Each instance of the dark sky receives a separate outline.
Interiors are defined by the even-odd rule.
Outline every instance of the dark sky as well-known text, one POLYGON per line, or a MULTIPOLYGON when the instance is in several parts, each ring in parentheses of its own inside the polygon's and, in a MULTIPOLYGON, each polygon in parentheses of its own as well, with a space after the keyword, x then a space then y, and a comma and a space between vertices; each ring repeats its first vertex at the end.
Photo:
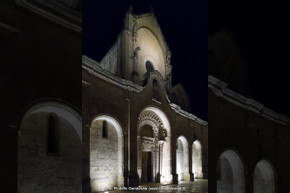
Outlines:
POLYGON ((133 4, 133 13, 147 13, 150 9, 150 5, 153 5, 155 15, 167 42, 172 53, 171 64, 173 67, 173 84, 180 82, 184 87, 190 98, 192 113, 201 118, 207 121, 207 104, 208 100, 207 95, 207 61, 208 15, 208 6, 206 0, 188 0, 158 1, 148 0, 144 1, 114 0, 91 0, 85 0, 83 3, 83 53, 88 56, 98 61, 100 61, 106 53, 115 42, 123 26, 123 20, 130 4, 133 4))
POLYGON ((289 73, 290 55, 290 6, 276 1, 260 1, 261 3, 254 1, 217 1, 209 0, 209 35, 220 29, 226 28, 232 32, 239 46, 243 56, 245 56, 248 63, 249 77, 250 86, 255 100, 276 111, 290 117, 290 77, 289 73))

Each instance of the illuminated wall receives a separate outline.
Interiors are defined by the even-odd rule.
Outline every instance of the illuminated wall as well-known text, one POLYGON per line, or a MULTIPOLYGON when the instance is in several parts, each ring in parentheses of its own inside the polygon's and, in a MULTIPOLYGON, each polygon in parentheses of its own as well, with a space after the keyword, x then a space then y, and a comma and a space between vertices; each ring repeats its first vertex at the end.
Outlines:
POLYGON ((19 132, 18 145, 18 185, 20 193, 38 193, 40 192, 45 193, 69 191, 73 193, 77 193, 81 192, 82 171, 81 160, 82 155, 81 130, 81 119, 80 115, 70 108, 61 104, 52 102, 50 103, 46 103, 38 104, 29 109, 24 116, 21 123, 21 127, 19 132), (49 117, 53 117, 54 121, 53 126, 55 130, 54 135, 49 137, 49 117), (55 148, 50 148, 54 145, 55 143, 55 148))
POLYGON ((152 65, 154 70, 158 71, 162 76, 163 79, 165 79, 165 65, 164 54, 163 54, 160 46, 158 41, 152 32, 146 28, 140 28, 137 33, 137 41, 135 47, 140 49, 137 53, 135 70, 138 74, 136 78, 137 83, 141 83, 142 84, 147 75, 148 69, 150 72, 150 69, 146 68, 146 62, 147 62, 149 61, 152 65))
POLYGON ((161 183, 172 183, 171 164, 171 152, 170 148, 171 142, 171 134, 169 122, 165 114, 161 110, 154 107, 148 107, 141 112, 139 116, 137 125, 138 129, 137 143, 138 151, 138 156, 137 161, 139 180, 142 176, 141 169, 141 165, 142 161, 141 156, 142 151, 152 151, 154 156, 153 161, 154 160, 153 172, 155 176, 153 180, 160 180, 161 183), (146 125, 150 125, 154 132, 153 137, 150 143, 149 140, 142 140, 141 135, 142 128, 146 125), (166 133, 167 138, 163 141, 161 146, 159 141, 160 133, 160 129, 164 129, 166 133), (157 179, 158 172, 160 175, 160 179, 157 179))
POLYGON ((178 181, 190 181, 189 170, 189 164, 188 143, 185 137, 184 136, 180 136, 177 140, 176 158, 176 166, 178 177, 178 181))
POLYGON ((116 120, 109 116, 101 115, 94 119, 91 125, 90 132, 90 169, 91 185, 92 191, 102 191, 115 186, 124 186, 123 171, 123 133, 120 124, 116 120))
POLYGON ((217 193, 245 193, 245 181, 244 179, 245 177, 243 164, 239 156, 235 152, 231 150, 227 150, 221 155, 219 159, 217 168, 218 174, 217 189, 217 193))
POLYGON ((275 191, 275 180, 273 168, 271 164, 267 161, 265 160, 261 160, 256 166, 254 172, 254 193, 274 193, 275 191))
POLYGON ((192 145, 192 173, 194 174, 194 178, 203 178, 202 165, 202 150, 200 142, 197 139, 192 145))

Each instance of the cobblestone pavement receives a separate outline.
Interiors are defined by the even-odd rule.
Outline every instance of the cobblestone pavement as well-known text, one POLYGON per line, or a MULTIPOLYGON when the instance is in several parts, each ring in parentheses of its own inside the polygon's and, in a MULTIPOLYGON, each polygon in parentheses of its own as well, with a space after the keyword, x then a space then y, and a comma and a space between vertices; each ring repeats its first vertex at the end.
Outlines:
POLYGON ((104 193, 121 193, 125 192, 140 193, 149 193, 147 192, 154 193, 160 193, 158 192, 167 193, 208 193, 208 181, 206 180, 197 180, 193 182, 183 182, 177 185, 178 184, 163 185, 155 183, 153 183, 143 184, 138 187, 133 187, 127 188, 127 190, 116 190, 101 192, 104 193))

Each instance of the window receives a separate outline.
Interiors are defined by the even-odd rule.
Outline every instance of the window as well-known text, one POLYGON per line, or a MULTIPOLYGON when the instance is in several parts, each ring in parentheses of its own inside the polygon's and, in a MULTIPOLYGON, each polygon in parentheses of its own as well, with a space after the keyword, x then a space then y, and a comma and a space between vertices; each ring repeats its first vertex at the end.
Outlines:
POLYGON ((153 99, 160 101, 158 100, 160 100, 159 97, 159 86, 157 80, 154 79, 153 82, 153 99))
POLYGON ((146 73, 144 75, 143 79, 142 86, 146 86, 148 82, 149 77, 151 72, 155 71, 154 70, 153 64, 149 61, 146 61, 145 65, 146 69, 146 73))
POLYGON ((50 155, 58 155, 59 153, 59 134, 57 122, 56 118, 54 116, 50 115, 49 117, 48 115, 47 126, 48 130, 47 135, 47 154, 50 155))
POLYGON ((153 64, 149 61, 145 61, 147 62, 145 63, 147 72, 153 72, 154 70, 153 64))
POLYGON ((108 138, 108 128, 107 121, 104 120, 102 123, 102 138, 108 138))

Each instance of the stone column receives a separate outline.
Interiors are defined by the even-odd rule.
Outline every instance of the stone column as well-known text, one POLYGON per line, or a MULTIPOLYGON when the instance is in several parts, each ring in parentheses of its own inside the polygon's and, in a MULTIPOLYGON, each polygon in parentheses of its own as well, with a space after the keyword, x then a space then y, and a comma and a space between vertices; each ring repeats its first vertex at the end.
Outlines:
POLYGON ((189 143, 188 146, 189 161, 189 169, 190 181, 194 181, 194 176, 192 172, 192 162, 193 164, 192 160, 193 162, 192 158, 193 154, 192 153, 192 143, 189 143))
POLYGON ((175 140, 172 141, 171 148, 171 161, 172 173, 171 171, 172 177, 172 183, 174 184, 178 184, 178 177, 176 169, 176 140, 178 139, 174 138, 172 138, 175 140))
POLYGON ((161 179, 160 179, 162 175, 162 171, 163 159, 163 147, 164 141, 160 140, 158 141, 159 147, 159 171, 157 175, 157 182, 161 182, 161 179))

